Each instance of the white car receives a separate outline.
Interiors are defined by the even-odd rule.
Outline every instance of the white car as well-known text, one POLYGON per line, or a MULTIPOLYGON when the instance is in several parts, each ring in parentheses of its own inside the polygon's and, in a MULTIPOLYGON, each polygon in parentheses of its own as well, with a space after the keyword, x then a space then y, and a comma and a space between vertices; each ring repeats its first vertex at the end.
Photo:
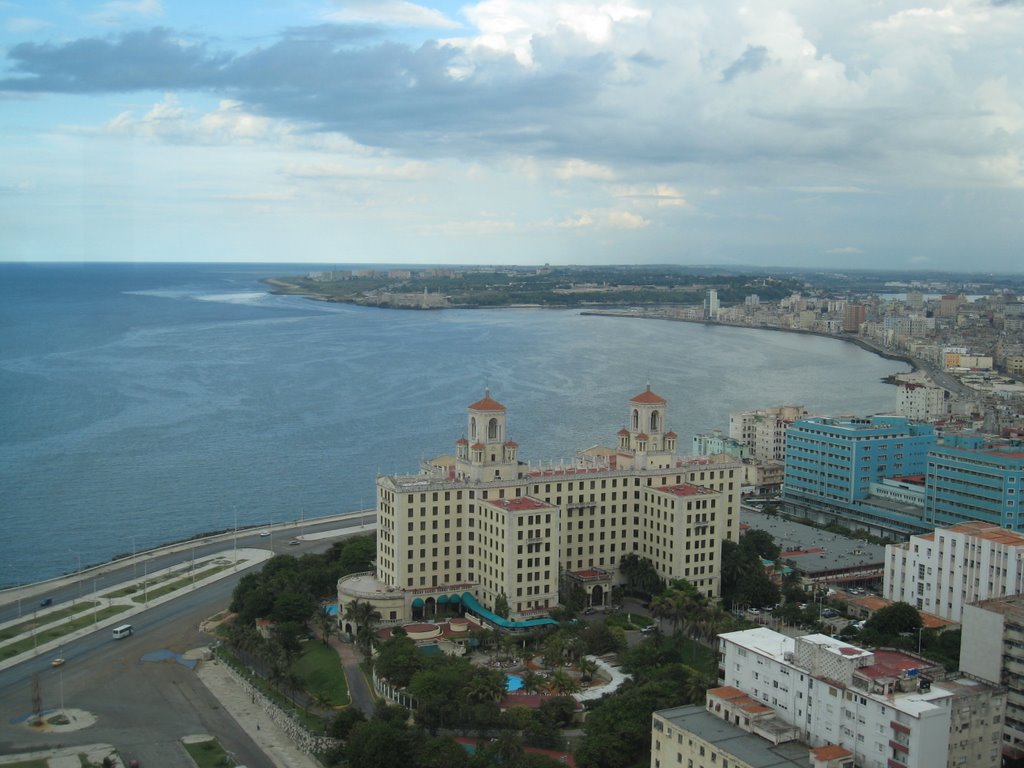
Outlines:
POLYGON ((272 533, 268 530, 264 530, 259 533, 260 538, 261 537, 269 537, 272 533))

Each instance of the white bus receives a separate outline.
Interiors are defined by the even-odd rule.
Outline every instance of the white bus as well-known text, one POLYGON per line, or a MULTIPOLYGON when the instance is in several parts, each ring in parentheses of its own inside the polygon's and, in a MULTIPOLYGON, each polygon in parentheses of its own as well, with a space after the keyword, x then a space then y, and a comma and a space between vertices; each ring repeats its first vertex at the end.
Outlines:
POLYGON ((121 639, 130 636, 134 630, 131 624, 126 624, 116 627, 112 631, 112 635, 114 639, 121 639))

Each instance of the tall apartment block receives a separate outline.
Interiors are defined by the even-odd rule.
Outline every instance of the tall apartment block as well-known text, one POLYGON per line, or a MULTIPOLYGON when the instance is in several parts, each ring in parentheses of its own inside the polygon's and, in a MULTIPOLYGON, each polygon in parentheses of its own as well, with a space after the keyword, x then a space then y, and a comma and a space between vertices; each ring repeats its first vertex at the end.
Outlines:
POLYGON ((751 447, 753 459, 760 461, 784 461, 787 430, 794 421, 808 415, 805 407, 800 405, 784 405, 768 408, 741 412, 730 414, 729 437, 751 447))
POLYGON ((894 601, 906 602, 924 611, 963 624, 965 607, 974 602, 1024 592, 1024 535, 1003 528, 996 524, 976 521, 961 523, 948 528, 940 528, 931 533, 911 536, 907 542, 886 546, 882 596, 894 601))
POLYGON ((943 389, 910 382, 904 382, 897 387, 897 404, 896 411, 898 415, 906 417, 914 421, 934 421, 948 416, 950 410, 947 391, 943 389))
POLYGON ((996 768, 1001 761, 1002 725, 1007 695, 1001 688, 969 678, 946 679, 943 667, 918 656, 894 650, 865 650, 821 634, 794 638, 763 628, 720 634, 720 684, 748 695, 756 703, 772 709, 778 719, 799 729, 799 737, 812 747, 836 746, 853 753, 855 764, 864 768, 927 768, 963 766, 996 768))
POLYGON ((965 673, 1008 689, 1003 731, 1003 754, 1008 763, 1024 761, 1024 594, 984 600, 964 607, 960 663, 960 669, 965 673))
POLYGON ((342 606, 356 599, 373 602, 387 624, 432 615, 440 604, 468 606, 489 621, 497 604, 507 600, 511 615, 501 626, 513 629, 542 617, 557 604, 560 573, 579 583, 591 604, 608 604, 611 586, 622 582, 618 567, 627 553, 651 559, 661 578, 686 578, 708 597, 719 595, 719 555, 722 539, 738 539, 738 513, 743 464, 727 457, 685 459, 677 456, 677 434, 668 428, 668 403, 648 388, 628 401, 627 420, 612 448, 599 446, 578 452, 573 465, 535 467, 521 460, 518 446, 507 431, 507 408, 488 394, 468 407, 464 434, 455 440, 455 453, 423 462, 419 474, 377 478, 378 533, 376 571, 343 578, 337 586, 342 606))
POLYGON ((942 445, 933 446, 928 457, 925 490, 925 519, 936 525, 948 525, 965 520, 979 520, 1014 529, 1024 528, 1024 512, 1021 508, 1021 490, 1024 486, 1024 446, 1018 441, 992 441, 980 435, 950 434, 945 437, 942 445))
POLYGON ((842 418, 815 417, 796 420, 788 430, 782 499, 789 511, 809 518, 853 521, 885 532, 921 530, 920 509, 869 498, 872 484, 885 478, 923 474, 926 468, 928 451, 937 443, 932 425, 913 423, 905 417, 874 416, 866 418, 842 418))

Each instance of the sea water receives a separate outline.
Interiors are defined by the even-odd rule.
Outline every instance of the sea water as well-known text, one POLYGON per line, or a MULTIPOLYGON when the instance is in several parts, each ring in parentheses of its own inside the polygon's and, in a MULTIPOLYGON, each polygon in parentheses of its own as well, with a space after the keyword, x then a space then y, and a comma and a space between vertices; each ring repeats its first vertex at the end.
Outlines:
POLYGON ((508 408, 508 435, 520 444, 520 460, 556 464, 595 444, 613 445, 628 415, 628 400, 649 384, 669 402, 667 427, 678 433, 681 452, 687 453, 693 433, 728 428, 729 412, 783 404, 804 404, 815 414, 862 415, 894 409, 896 392, 881 379, 907 367, 836 339, 677 322, 586 316, 575 310, 502 309, 426 311, 385 310, 271 295, 258 279, 317 268, 292 265, 0 265, 0 584, 23 583, 74 571, 78 566, 213 530, 310 518, 373 506, 376 475, 417 472, 420 459, 451 452, 466 428, 466 406, 482 396, 485 388, 508 408))

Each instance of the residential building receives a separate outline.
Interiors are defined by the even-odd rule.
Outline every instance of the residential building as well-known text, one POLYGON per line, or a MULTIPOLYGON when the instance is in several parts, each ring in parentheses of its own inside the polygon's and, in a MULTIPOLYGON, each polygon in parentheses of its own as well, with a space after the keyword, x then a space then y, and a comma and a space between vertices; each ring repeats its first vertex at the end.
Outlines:
POLYGON ((861 325, 866 321, 866 308, 864 304, 854 303, 847 303, 845 307, 842 327, 844 332, 849 333, 858 333, 861 325))
POLYGON ((840 418, 816 417, 796 420, 788 431, 782 500, 789 513, 821 521, 838 520, 885 534, 915 532, 928 527, 921 524, 921 508, 870 495, 872 484, 888 477, 924 474, 928 450, 937 442, 932 425, 912 423, 907 417, 873 416, 866 418, 840 418))
POLYGON ((705 319, 714 320, 719 319, 720 305, 718 294, 716 289, 709 289, 706 294, 705 311, 705 319))
POLYGON ((990 523, 974 521, 937 529, 927 534, 911 536, 907 542, 886 546, 882 596, 893 601, 906 602, 926 612, 963 624, 964 607, 978 601, 1024 592, 1024 535, 990 523))
POLYGON ((433 615, 441 604, 468 606, 490 621, 496 606, 508 603, 511 621, 494 623, 514 629, 539 620, 558 603, 559 572, 578 582, 593 605, 608 604, 611 587, 622 580, 618 567, 627 553, 650 559, 663 579, 684 578, 711 598, 719 594, 719 555, 722 539, 738 539, 738 511, 744 465, 728 456, 696 459, 678 457, 677 434, 668 428, 668 403, 648 388, 628 401, 627 425, 618 432, 615 447, 597 446, 578 452, 575 463, 534 466, 520 460, 518 444, 507 435, 507 408, 488 394, 468 407, 465 433, 455 441, 455 454, 424 461, 418 474, 382 476, 377 479, 378 540, 375 572, 342 578, 338 586, 340 604, 368 599, 389 623, 433 615))
POLYGON ((949 525, 965 520, 979 520, 996 524, 1007 528, 1024 529, 1024 514, 1021 509, 1021 496, 1024 491, 1024 444, 1020 441, 1001 441, 975 434, 946 434, 942 445, 933 446, 927 456, 925 518, 935 525, 949 525))
POLYGON ((758 461, 784 461, 787 430, 794 420, 808 416, 806 408, 801 405, 783 405, 775 407, 746 411, 730 414, 729 437, 751 447, 753 458, 758 461))
POLYGON ((949 414, 948 391, 937 387, 931 387, 916 383, 904 382, 897 387, 897 414, 908 418, 914 421, 929 422, 944 418, 949 414))
POLYGON ((755 703, 735 689, 721 688, 708 691, 707 706, 691 705, 654 712, 652 717, 651 768, 844 768, 853 768, 853 754, 840 747, 825 747, 813 749, 796 740, 796 729, 779 721, 769 708, 755 703), (735 713, 735 720, 728 716, 735 713))
POLYGON ((960 669, 965 673, 991 683, 1005 686, 1008 690, 1006 710, 1003 725, 1003 754, 1007 762, 1024 760, 1024 594, 984 600, 964 607, 960 663, 960 669))
POLYGON ((755 701, 773 709, 780 720, 799 727, 801 739, 813 747, 836 745, 853 753, 856 765, 866 768, 929 768, 968 765, 974 768, 994 768, 1000 764, 1003 717, 1007 694, 998 687, 966 677, 947 680, 942 666, 903 651, 862 649, 820 633, 794 638, 763 628, 720 634, 720 683, 748 694, 755 701))
POLYGON ((722 454, 726 454, 738 460, 745 460, 750 458, 752 451, 751 447, 731 437, 724 435, 719 429, 709 433, 699 433, 694 435, 692 439, 692 454, 696 457, 704 457, 722 454))

